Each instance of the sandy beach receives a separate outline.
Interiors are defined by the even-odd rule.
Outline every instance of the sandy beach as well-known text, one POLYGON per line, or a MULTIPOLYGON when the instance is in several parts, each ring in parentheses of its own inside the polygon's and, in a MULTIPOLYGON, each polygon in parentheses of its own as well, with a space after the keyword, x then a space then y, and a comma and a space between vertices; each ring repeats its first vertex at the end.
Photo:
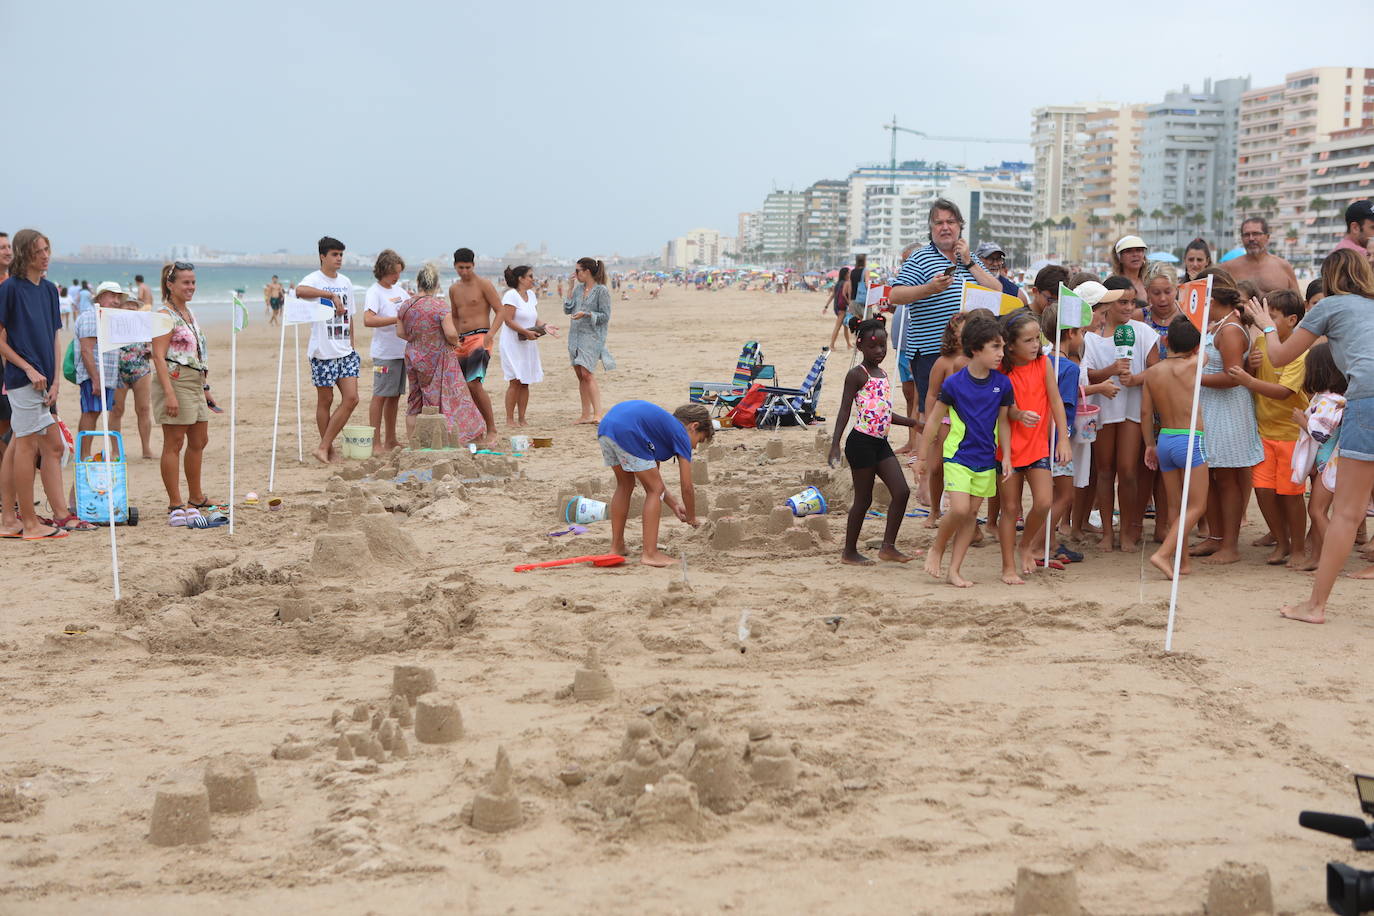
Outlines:
MULTIPOLYGON (((1374 634, 1367 582, 1338 581, 1325 627, 1283 622, 1276 608, 1307 593, 1306 575, 1263 565, 1264 548, 1244 546, 1241 564, 1198 570, 1182 584, 1174 653, 1162 651, 1169 584, 1136 554, 1099 554, 1016 588, 999 583, 996 545, 973 551, 963 571, 978 587, 959 591, 924 576, 919 563, 852 569, 837 562, 850 472, 826 467, 817 427, 718 433, 700 485, 713 517, 698 530, 665 520, 662 546, 687 567, 582 567, 515 573, 514 565, 608 550, 608 522, 563 538, 561 504, 575 494, 607 500, 612 485, 590 427, 572 425, 579 403, 563 340, 542 339, 546 381, 532 389, 528 433, 554 442, 521 458, 420 451, 334 469, 297 461, 293 388, 285 392, 276 481, 282 512, 239 506, 235 533, 168 528, 156 462, 132 458, 130 491, 145 523, 118 531, 125 598, 112 600, 107 532, 75 533, 59 543, 0 543, 6 595, 0 628, 0 913, 512 913, 1011 913, 1018 866, 1049 861, 1073 866, 1084 911, 1099 914, 1201 914, 1211 870, 1231 861, 1267 867, 1277 913, 1325 913, 1323 867, 1328 858, 1374 868, 1343 841, 1298 827, 1300 809, 1358 814, 1350 774, 1370 770, 1371 689, 1359 675, 1362 640, 1374 634), (245 813, 212 813, 207 842, 161 847, 148 841, 156 794, 169 783, 200 783, 207 762, 232 752, 252 766, 262 804, 245 813), (462 712, 462 737, 429 744, 398 722, 447 702, 462 712), (392 720, 393 668, 431 668, 438 686, 392 720), (338 761, 338 740, 368 750, 374 718, 403 735, 408 753, 338 761), (824 491, 833 514, 796 523, 773 512, 807 483, 824 491), (566 690, 600 680, 585 657, 594 647, 614 692, 595 700, 566 690), (488 784, 500 747, 510 756, 510 785, 488 784), (495 833, 473 826, 498 808, 517 824, 495 833)), ((783 384, 798 384, 834 326, 817 295, 668 288, 615 304, 609 342, 621 368, 600 376, 605 404, 636 396, 670 407, 685 402, 689 380, 728 381, 743 338, 757 338, 783 384)), ((240 341, 238 491, 266 495, 278 339, 257 312, 240 341)), ((227 413, 211 421, 205 488, 217 500, 228 496, 227 413)), ((215 396, 228 408, 228 326, 211 336, 215 396)), ((833 416, 850 353, 837 352, 826 374, 821 414, 833 416)), ((915 517, 902 527, 902 548, 925 547, 932 533, 915 517)), ((303 387, 306 459, 316 443, 309 378, 303 387)), ((487 388, 500 414, 505 385, 495 360, 487 388)), ((76 386, 63 385, 63 416, 75 427, 76 386)), ((371 375, 364 370, 356 421, 365 422, 371 375)), ((541 316, 563 325, 556 302, 543 302, 541 316)), ((131 402, 124 432, 138 454, 131 402)), ((1261 530, 1253 507, 1243 546, 1261 530)))

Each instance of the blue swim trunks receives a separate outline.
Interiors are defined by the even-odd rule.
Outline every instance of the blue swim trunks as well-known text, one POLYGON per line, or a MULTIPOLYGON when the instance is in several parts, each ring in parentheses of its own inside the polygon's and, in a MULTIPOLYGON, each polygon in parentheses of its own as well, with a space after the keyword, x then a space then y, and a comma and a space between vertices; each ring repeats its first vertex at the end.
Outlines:
MULTIPOLYGON (((1182 470, 1186 465, 1189 437, 1189 430, 1173 429, 1162 429, 1157 438, 1157 452, 1160 471, 1182 470)), ((1206 458, 1203 446, 1203 434, 1199 431, 1194 437, 1192 461, 1192 468, 1206 463, 1206 458)))
POLYGON ((313 386, 319 388, 331 388, 342 378, 357 378, 360 371, 360 355, 355 351, 346 356, 330 359, 310 358, 313 386))

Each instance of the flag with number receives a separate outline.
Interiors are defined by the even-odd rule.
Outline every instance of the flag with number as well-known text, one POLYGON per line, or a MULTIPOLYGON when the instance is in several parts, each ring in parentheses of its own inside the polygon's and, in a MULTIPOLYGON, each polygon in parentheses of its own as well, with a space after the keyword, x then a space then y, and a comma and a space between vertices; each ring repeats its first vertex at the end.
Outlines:
POLYGON ((1199 332, 1205 333, 1205 326, 1208 309, 1209 288, 1211 276, 1181 284, 1178 290, 1178 305, 1183 314, 1198 328, 1199 332))
POLYGON ((1058 328, 1075 328, 1086 327, 1092 323, 1092 310, 1090 305, 1061 282, 1059 288, 1058 311, 1058 328))

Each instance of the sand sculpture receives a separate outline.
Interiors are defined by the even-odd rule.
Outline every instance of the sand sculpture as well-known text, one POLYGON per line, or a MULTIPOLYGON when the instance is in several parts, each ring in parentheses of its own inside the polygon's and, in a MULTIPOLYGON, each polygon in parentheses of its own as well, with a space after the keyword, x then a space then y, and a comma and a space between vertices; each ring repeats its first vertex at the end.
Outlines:
POLYGON ((710 483, 709 459, 705 456, 698 456, 691 463, 692 480, 694 485, 704 485, 710 483))
POLYGON ((702 816, 696 788, 681 775, 672 772, 655 785, 652 791, 643 792, 635 803, 631 816, 632 824, 639 830, 694 836, 700 833, 702 826, 702 816))
POLYGON ((519 800, 513 789, 511 765, 506 750, 500 746, 497 753, 496 764, 484 788, 477 793, 471 805, 470 823, 473 828, 488 833, 500 832, 514 828, 522 822, 523 816, 519 800))
POLYGON ((636 753, 636 757, 624 769, 618 788, 621 795, 635 796, 643 792, 646 786, 656 783, 666 769, 657 749, 644 742, 636 753))
POLYGON ((1074 868, 1070 865, 1056 864, 1042 864, 1020 867, 1017 874, 1013 916, 1080 916, 1081 912, 1074 868))
POLYGON ((230 753, 214 758, 207 764, 203 779, 208 798, 209 811, 216 813, 240 813, 252 810, 261 804, 255 774, 245 758, 237 754, 230 753))
POLYGON ((615 689, 610 679, 602 666, 597 648, 593 645, 588 651, 583 667, 575 670, 572 692, 574 699, 587 702, 603 700, 614 695, 615 689))
POLYGON ((737 518, 723 517, 716 521, 712 534, 711 545, 714 549, 723 550, 739 547, 743 540, 744 528, 743 522, 737 518))
POLYGON ((717 813, 726 813, 738 807, 740 799, 740 765, 738 760, 726 747, 718 732, 706 729, 695 739, 695 752, 686 771, 686 778, 696 786, 699 802, 717 813))
POLYGON ((308 743, 301 741, 295 734, 288 734, 287 739, 275 747, 272 753, 273 758, 281 760, 302 760, 308 758, 313 752, 313 748, 308 743))
POLYGON ((411 665, 398 665, 393 667, 393 693, 405 697, 410 705, 415 705, 418 696, 437 690, 437 683, 433 669, 411 665))
POLYGON ((792 527, 794 517, 792 511, 786 506, 773 507, 769 516, 768 529, 769 533, 778 534, 786 531, 792 527))
POLYGON ((784 444, 781 439, 775 438, 769 440, 766 444, 765 454, 768 459, 779 459, 783 457, 784 453, 784 444))
POLYGON ((1252 916, 1275 913, 1269 874, 1265 866, 1238 862, 1226 862, 1210 872, 1207 902, 1205 912, 1210 916, 1252 916))
POLYGON ((206 786, 202 784, 180 784, 162 787, 157 792, 150 820, 149 841, 158 846, 171 846, 202 843, 210 840, 210 804, 206 786))
POLYGON ((438 694, 427 694, 417 699, 415 714, 415 736, 417 741, 430 744, 447 743, 460 739, 463 735, 462 717, 455 698, 438 694))
POLYGON ((336 759, 340 761, 353 761, 356 757, 352 744, 347 735, 340 735, 336 743, 336 759))
POLYGON ((797 762, 789 747, 780 740, 770 738, 761 741, 757 748, 752 749, 750 768, 750 774, 755 783, 765 787, 788 788, 795 786, 797 779, 797 762))

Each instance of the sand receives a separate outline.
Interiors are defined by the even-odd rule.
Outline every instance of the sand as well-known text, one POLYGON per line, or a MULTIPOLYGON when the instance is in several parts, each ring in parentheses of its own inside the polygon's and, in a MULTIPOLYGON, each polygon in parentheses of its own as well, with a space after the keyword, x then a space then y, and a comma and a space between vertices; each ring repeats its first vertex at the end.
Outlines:
MULTIPOLYGON (((1161 652, 1168 586, 1135 555, 1100 555, 1017 588, 998 583, 996 547, 974 550, 963 571, 979 585, 960 592, 925 577, 919 563, 852 569, 837 563, 843 516, 784 524, 772 511, 808 484, 818 486, 839 513, 848 502, 848 471, 825 468, 815 429, 722 432, 701 488, 717 517, 697 531, 666 519, 662 546, 689 565, 513 571, 513 565, 608 550, 607 522, 555 539, 568 493, 606 500, 612 489, 591 429, 573 426, 578 395, 561 340, 543 339, 547 381, 533 389, 528 433, 554 442, 517 460, 428 451, 334 469, 298 464, 290 390, 277 471, 283 510, 241 509, 236 532, 167 529, 155 463, 133 459, 130 489, 147 522, 118 532, 126 598, 112 602, 104 532, 43 544, 0 544, 5 596, 0 633, 0 911, 6 913, 361 912, 828 912, 1011 913, 1020 869, 1050 862, 1070 868, 1085 913, 1200 914, 1217 870, 1233 861, 1268 870, 1276 912, 1321 914, 1325 859, 1364 864, 1343 842, 1298 828, 1300 808, 1357 813, 1349 773, 1369 770, 1369 691, 1360 647, 1372 632, 1368 582, 1338 581, 1324 628, 1280 621, 1276 604, 1305 594, 1307 577, 1263 565, 1260 547, 1228 569, 1202 568, 1184 583, 1174 655, 1161 652), (236 753, 252 773, 261 804, 239 814, 211 813, 206 841, 159 847, 148 840, 158 792, 202 783, 207 764, 236 753), (416 741, 413 705, 393 703, 396 665, 432 670, 411 699, 461 710, 462 738, 442 743, 416 741), (591 703, 563 693, 594 646, 615 690, 591 703), (472 829, 463 812, 482 793, 510 802, 499 833, 472 829)), ((743 337, 758 337, 784 383, 799 382, 832 327, 816 296, 669 290, 656 301, 616 302, 611 345, 623 368, 600 377, 606 403, 637 396, 676 406, 692 380, 728 380, 743 337)), ((240 492, 266 493, 276 337, 257 319, 241 342, 240 492)), ((209 493, 227 496, 226 416, 214 417, 206 466, 209 493)), ((227 403, 227 337, 223 325, 211 337, 217 392, 227 403)), ((837 352, 827 373, 822 413, 832 416, 849 354, 837 352)), ((907 551, 930 539, 920 519, 907 520, 900 541, 907 551)), ((497 369, 487 387, 500 408, 504 385, 497 369)), ((64 387, 63 411, 74 417, 74 388, 64 387)))

